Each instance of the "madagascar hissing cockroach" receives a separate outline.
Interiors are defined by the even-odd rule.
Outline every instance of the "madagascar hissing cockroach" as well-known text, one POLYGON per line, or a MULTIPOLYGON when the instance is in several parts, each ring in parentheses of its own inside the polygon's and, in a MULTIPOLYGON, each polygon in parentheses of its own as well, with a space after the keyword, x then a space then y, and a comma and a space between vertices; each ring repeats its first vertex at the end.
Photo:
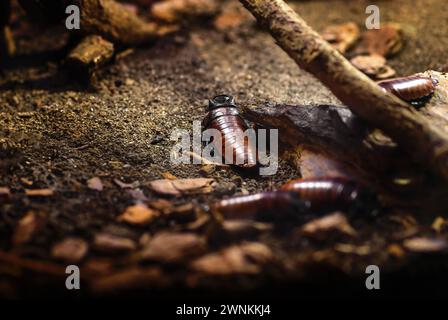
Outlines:
POLYGON ((417 76, 411 76, 409 77, 397 78, 378 82, 378 85, 385 91, 391 93, 395 95, 401 99, 410 103, 414 105, 421 105, 434 93, 436 85, 438 84, 438 81, 429 77, 417 76))
POLYGON ((221 155, 227 164, 233 164, 246 169, 255 168, 257 165, 256 151, 254 146, 249 143, 246 139, 242 139, 242 135, 248 128, 247 124, 241 116, 235 103, 233 97, 225 95, 219 95, 209 101, 208 113, 203 122, 203 129, 217 129, 221 134, 221 145, 215 145, 215 148, 221 151, 221 155), (233 148, 233 152, 226 156, 226 146, 233 148), (232 159, 228 159, 231 155, 232 159))
POLYGON ((251 195, 239 196, 219 201, 212 206, 215 211, 220 213, 227 219, 245 219, 268 220, 279 220, 301 218, 303 214, 309 212, 309 203, 301 199, 296 192, 286 191, 270 191, 268 192, 263 192, 251 195))
POLYGON ((331 210, 360 211, 371 211, 379 209, 379 206, 376 194, 364 186, 352 180, 344 178, 317 178, 313 179, 298 179, 290 181, 281 187, 281 190, 292 191, 296 192, 301 199, 309 202, 312 211, 327 211, 331 210))

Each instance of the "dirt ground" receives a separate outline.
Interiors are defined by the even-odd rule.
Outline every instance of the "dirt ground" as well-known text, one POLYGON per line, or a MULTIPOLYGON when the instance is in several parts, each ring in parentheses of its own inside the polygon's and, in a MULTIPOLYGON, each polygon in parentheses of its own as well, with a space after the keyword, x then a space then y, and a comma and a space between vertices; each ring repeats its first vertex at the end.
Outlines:
MULTIPOLYGON (((202 21, 176 35, 159 41, 152 46, 140 48, 101 71, 96 82, 87 88, 58 72, 58 54, 46 50, 62 47, 64 36, 54 30, 18 39, 19 57, 0 77, 0 185, 11 189, 10 200, 0 200, 0 245, 2 260, 0 264, 0 295, 7 297, 68 294, 63 285, 65 264, 50 257, 51 245, 66 237, 76 235, 90 243, 97 232, 104 232, 138 241, 146 233, 152 236, 161 230, 186 231, 190 226, 172 221, 155 223, 145 227, 134 227, 117 221, 116 217, 136 201, 135 194, 118 186, 114 179, 133 184, 150 199, 160 198, 149 189, 149 181, 162 178, 162 173, 169 172, 179 178, 202 177, 199 165, 172 165, 169 157, 173 142, 169 138, 174 127, 191 130, 192 120, 202 120, 207 99, 222 93, 234 95, 238 102, 256 104, 264 102, 296 104, 338 103, 337 99, 311 76, 300 70, 274 42, 270 36, 251 23, 227 33, 216 31, 209 21, 202 21), (11 239, 18 222, 30 209, 45 216, 45 226, 28 242, 19 246, 13 245, 11 239), (27 197, 23 190, 50 188, 56 193, 49 197, 27 197), (103 191, 90 190, 86 180, 99 176, 105 186, 103 191), (24 260, 43 264, 40 269, 24 260)), ((401 254, 398 244, 410 236, 436 235, 430 224, 437 218, 429 212, 427 216, 401 215, 397 218, 356 219, 350 222, 359 234, 356 238, 339 235, 317 240, 297 236, 297 225, 278 231, 263 231, 248 240, 264 243, 273 253, 273 262, 265 265, 255 274, 222 276, 196 275, 188 269, 188 261, 177 265, 166 265, 157 261, 143 264, 136 262, 132 253, 109 255, 91 249, 81 264, 81 270, 94 262, 106 267, 87 271, 86 285, 90 288, 91 279, 137 268, 145 268, 158 275, 143 277, 145 286, 112 286, 115 295, 128 288, 134 294, 156 288, 168 296, 180 288, 189 292, 242 292, 275 286, 274 294, 293 291, 311 296, 339 294, 354 295, 364 290, 365 266, 376 263, 385 273, 385 288, 398 295, 411 294, 407 287, 399 287, 411 278, 426 289, 420 294, 441 296, 448 266, 446 254, 401 254), (411 234, 403 234, 403 219, 415 227, 411 234)), ((378 1, 382 20, 400 23, 406 32, 405 50, 388 62, 403 76, 426 70, 448 71, 448 11, 444 0, 378 1)), ((251 177, 227 168, 218 168, 207 176, 217 180, 218 190, 212 194, 174 199, 180 203, 204 203, 228 195, 274 189, 288 180, 299 176, 300 172, 283 159, 278 173, 272 177, 251 177)), ((332 1, 293 2, 294 7, 318 31, 331 24, 353 21, 362 26, 368 1, 332 1)), ((242 240, 217 241, 204 229, 193 231, 207 235, 207 252, 213 252, 242 240)), ((95 288, 80 293, 87 296, 96 294, 95 288)))

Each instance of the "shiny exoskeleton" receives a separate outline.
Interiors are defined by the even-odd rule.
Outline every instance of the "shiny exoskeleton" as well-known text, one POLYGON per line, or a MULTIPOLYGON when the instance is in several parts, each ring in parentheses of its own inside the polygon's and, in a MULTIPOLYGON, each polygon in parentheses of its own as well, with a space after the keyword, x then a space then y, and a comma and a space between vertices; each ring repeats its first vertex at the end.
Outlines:
POLYGON ((365 187, 354 181, 342 178, 319 178, 315 179, 299 179, 291 181, 282 186, 281 190, 295 191, 302 200, 309 201, 312 211, 325 211, 334 210, 355 211, 362 210, 373 212, 371 211, 379 208, 378 200, 375 194, 365 187))
POLYGON ((251 195, 239 196, 222 200, 214 204, 213 207, 214 211, 220 212, 226 219, 246 219, 269 220, 279 220, 299 218, 304 214, 309 212, 309 203, 301 199, 296 192, 284 191, 272 191, 268 192, 264 192, 251 195))
POLYGON ((243 134, 248 128, 247 124, 240 115, 237 107, 232 96, 220 95, 209 101, 208 113, 203 122, 203 129, 217 129, 221 134, 221 145, 215 145, 216 149, 221 150, 221 156, 225 159, 225 163, 230 164, 234 164, 239 167, 248 169, 257 167, 256 151, 254 146, 249 143, 247 139, 243 139, 243 134), (233 152, 226 156, 226 146, 233 148, 233 152))
POLYGON ((428 98, 433 94, 438 83, 437 80, 433 79, 429 77, 417 76, 411 76, 409 77, 397 78, 378 82, 378 85, 385 91, 391 93, 395 95, 401 99, 410 103, 417 106, 420 106, 425 103, 428 98))

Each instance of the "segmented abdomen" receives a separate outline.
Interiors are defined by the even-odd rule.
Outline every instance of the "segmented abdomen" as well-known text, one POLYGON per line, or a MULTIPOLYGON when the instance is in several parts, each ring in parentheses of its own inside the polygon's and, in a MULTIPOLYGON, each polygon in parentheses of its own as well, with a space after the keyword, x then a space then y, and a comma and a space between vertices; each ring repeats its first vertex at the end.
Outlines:
POLYGON ((416 76, 409 76, 411 77, 406 77, 387 80, 382 81, 377 83, 384 90, 393 94, 405 101, 410 102, 417 101, 423 98, 428 97, 434 93, 437 84, 437 80, 428 77, 416 76))

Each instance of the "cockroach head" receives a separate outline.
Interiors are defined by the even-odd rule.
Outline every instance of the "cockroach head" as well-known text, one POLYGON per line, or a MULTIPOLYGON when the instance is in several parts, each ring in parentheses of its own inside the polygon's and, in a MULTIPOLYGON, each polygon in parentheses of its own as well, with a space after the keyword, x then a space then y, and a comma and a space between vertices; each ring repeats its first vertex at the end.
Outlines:
POLYGON ((234 107, 236 108, 235 102, 233 97, 228 95, 217 95, 219 96, 215 96, 213 99, 209 100, 209 104, 208 109, 211 110, 216 109, 222 107, 234 107))

